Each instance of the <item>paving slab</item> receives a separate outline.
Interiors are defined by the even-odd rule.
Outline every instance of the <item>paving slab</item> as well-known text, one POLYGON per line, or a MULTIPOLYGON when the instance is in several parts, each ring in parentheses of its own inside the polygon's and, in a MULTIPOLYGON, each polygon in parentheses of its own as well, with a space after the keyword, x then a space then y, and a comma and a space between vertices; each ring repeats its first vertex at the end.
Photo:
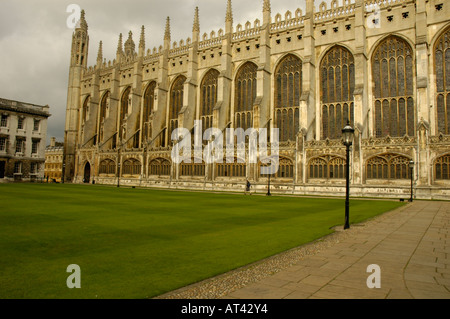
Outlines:
POLYGON ((306 257, 294 265, 296 271, 284 270, 272 277, 260 279, 258 289, 241 288, 227 296, 231 298, 263 298, 271 294, 262 288, 269 289, 274 286, 274 279, 281 281, 281 290, 274 290, 272 296, 289 299, 409 299, 450 299, 450 271, 449 267, 450 241, 448 228, 450 224, 450 202, 442 201, 415 201, 404 207, 375 220, 366 227, 349 236, 342 241, 310 257, 306 257), (370 264, 380 265, 380 288, 371 288, 367 286, 368 277, 375 273, 366 271, 370 264))

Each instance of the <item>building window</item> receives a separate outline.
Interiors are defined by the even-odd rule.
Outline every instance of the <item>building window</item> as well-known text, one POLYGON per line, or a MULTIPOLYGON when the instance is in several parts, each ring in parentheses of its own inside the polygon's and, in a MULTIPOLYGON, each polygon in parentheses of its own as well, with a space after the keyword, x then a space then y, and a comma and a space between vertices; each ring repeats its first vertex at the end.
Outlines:
POLYGON ((169 161, 165 159, 159 158, 157 159, 153 159, 149 164, 149 175, 165 176, 169 176, 170 174, 170 167, 171 165, 169 161))
POLYGON ((375 101, 375 105, 374 109, 375 115, 375 133, 376 137, 383 137, 387 136, 396 137, 407 135, 412 136, 416 135, 414 126, 415 120, 414 109, 413 88, 414 72, 413 51, 409 44, 404 40, 396 36, 389 36, 377 46, 372 59, 372 74, 374 86, 373 92, 375 101))
POLYGON ((345 159, 335 156, 323 156, 310 160, 309 167, 309 179, 345 179, 345 159))
POLYGON ((14 165, 14 174, 21 174, 22 172, 22 163, 20 162, 15 162, 14 165))
POLYGON ((279 128, 279 141, 295 141, 296 135, 299 130, 299 111, 301 91, 302 71, 302 65, 301 60, 293 55, 287 55, 280 63, 275 73, 275 107, 276 127, 279 128))
POLYGON ((195 159, 191 159, 191 163, 181 163, 181 168, 180 166, 181 172, 181 176, 192 176, 190 177, 197 176, 201 177, 205 176, 206 169, 205 168, 205 164, 202 160, 201 163, 195 163, 195 159))
MULTIPOLYGON (((278 178, 287 178, 292 179, 294 176, 294 166, 292 160, 285 158, 281 157, 280 159, 279 157, 279 162, 278 171, 274 174, 271 175, 271 177, 278 178)), ((263 177, 267 177, 267 175, 261 175, 261 167, 266 167, 270 166, 270 163, 260 163, 259 172, 260 176, 263 177)))
POLYGON ((105 126, 105 120, 109 114, 110 93, 108 90, 104 95, 101 101, 100 108, 100 120, 99 125, 98 140, 100 143, 104 141, 104 134, 105 129, 104 124, 105 126))
POLYGON ((85 100, 83 104, 82 113, 82 124, 85 124, 89 119, 89 112, 90 100, 90 96, 88 96, 85 100))
POLYGON ((170 98, 169 120, 168 127, 169 140, 170 140, 169 144, 172 144, 171 137, 174 130, 178 128, 178 116, 181 109, 183 105, 184 83, 187 78, 181 75, 175 81, 172 86, 170 98))
POLYGON ((106 174, 111 175, 115 174, 116 170, 116 165, 114 161, 107 159, 102 161, 101 162, 99 168, 99 174, 106 174))
POLYGON ((128 87, 123 93, 120 105, 120 115, 118 132, 119 144, 125 139, 127 138, 126 133, 126 120, 128 116, 129 108, 131 103, 130 99, 131 87, 128 87))
POLYGON ((33 140, 32 143, 32 154, 37 154, 38 152, 39 144, 40 140, 33 140))
POLYGON ((320 74, 322 125, 322 139, 339 139, 342 135, 342 129, 348 121, 353 124, 354 118, 354 112, 353 95, 355 83, 355 68, 353 55, 345 48, 340 46, 336 46, 329 50, 322 60, 320 67, 320 74))
POLYGON ((34 119, 33 131, 39 131, 40 125, 40 120, 36 119, 34 119))
POLYGON ((436 44, 434 52, 435 56, 435 66, 437 97, 436 105, 437 115, 437 128, 439 133, 450 135, 450 45, 449 41, 450 37, 450 26, 439 38, 436 44))
POLYGON ((7 127, 8 119, 8 115, 2 114, 1 116, 0 127, 7 127))
POLYGON ((24 122, 25 118, 21 116, 19 116, 18 119, 18 129, 24 129, 24 122))
POLYGON ((213 115, 213 110, 215 105, 217 101, 217 89, 219 73, 216 69, 211 69, 205 76, 202 82, 200 89, 201 98, 200 111, 200 119, 202 122, 202 136, 207 129, 212 127, 213 115))
POLYGON ((246 177, 246 163, 238 163, 236 159, 234 163, 226 163, 224 160, 224 163, 218 163, 216 167, 216 173, 218 177, 246 177))
POLYGON ((151 138, 152 131, 151 124, 151 114, 153 113, 155 96, 156 82, 152 81, 148 86, 144 94, 144 100, 143 119, 143 123, 142 134, 143 142, 150 142, 151 138))
POLYGON ((235 100, 234 127, 246 130, 253 127, 253 106, 256 98, 257 76, 257 66, 251 62, 246 62, 240 69, 236 77, 235 86, 235 100))
POLYGON ((5 137, 0 137, 0 151, 6 151, 6 146, 7 138, 5 137))
POLYGON ((450 180, 450 154, 448 154, 438 158, 435 163, 435 179, 438 180, 450 180))
POLYGON ((135 159, 128 159, 123 163, 123 167, 122 174, 125 175, 140 175, 141 173, 141 165, 139 161, 135 159))
POLYGON ((397 179, 410 179, 410 170, 408 166, 410 159, 401 155, 391 154, 385 154, 383 155, 375 156, 367 161, 366 169, 366 173, 367 179, 384 179, 388 180, 397 179))
POLYGON ((21 138, 16 138, 16 153, 24 153, 25 139, 21 138))
POLYGON ((32 174, 37 174, 38 172, 38 163, 31 163, 30 172, 32 174))

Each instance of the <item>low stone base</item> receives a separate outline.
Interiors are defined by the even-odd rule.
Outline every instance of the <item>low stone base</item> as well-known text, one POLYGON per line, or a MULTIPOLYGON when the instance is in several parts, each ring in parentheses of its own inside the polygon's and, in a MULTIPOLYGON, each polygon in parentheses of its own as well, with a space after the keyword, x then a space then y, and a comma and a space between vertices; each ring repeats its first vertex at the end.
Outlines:
MULTIPOLYGON (((171 189, 207 191, 244 192, 245 188, 245 180, 235 180, 213 182, 209 181, 179 181, 167 179, 153 179, 145 180, 121 178, 118 185, 128 187, 141 187, 171 189)), ((345 185, 333 185, 329 184, 325 185, 308 184, 278 183, 271 181, 270 190, 271 194, 297 195, 316 196, 339 197, 345 196, 345 185)), ((410 186, 403 186, 351 185, 350 192, 350 197, 373 198, 401 199, 410 200, 410 186)), ((414 199, 427 199, 446 200, 450 199, 450 188, 440 187, 414 187, 414 199)), ((267 193, 268 187, 267 183, 252 183, 250 192, 263 194, 267 193)), ((95 184, 113 185, 117 185, 117 178, 106 177, 95 177, 95 184)), ((82 183, 82 178, 78 178, 73 182, 78 183, 82 183)))

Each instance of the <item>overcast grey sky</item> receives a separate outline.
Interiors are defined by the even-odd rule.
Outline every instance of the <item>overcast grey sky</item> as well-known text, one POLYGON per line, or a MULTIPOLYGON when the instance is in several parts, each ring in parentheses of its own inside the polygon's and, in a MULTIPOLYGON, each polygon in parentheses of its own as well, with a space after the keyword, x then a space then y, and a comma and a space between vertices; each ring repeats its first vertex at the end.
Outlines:
MULTIPOLYGON (((51 115, 48 124, 47 142, 52 135, 59 141, 63 141, 68 77, 72 30, 67 27, 66 22, 70 14, 65 11, 69 4, 77 4, 85 10, 90 40, 88 65, 95 65, 99 41, 103 40, 103 56, 108 60, 114 60, 119 34, 122 33, 125 41, 129 31, 133 31, 133 39, 138 45, 141 25, 146 28, 146 47, 152 49, 163 44, 164 28, 167 15, 171 20, 171 42, 192 37, 192 28, 195 6, 199 7, 200 24, 201 34, 224 29, 227 0, 52 0, 0 0, 0 97, 43 105, 49 104, 51 115)), ((262 20, 262 8, 263 0, 232 1, 234 26, 240 23, 244 25, 246 21, 262 20)), ((305 0, 271 0, 272 18, 278 13, 284 15, 287 9, 294 13, 297 8, 305 9, 305 0)), ((315 0, 316 8, 322 2, 315 0)))

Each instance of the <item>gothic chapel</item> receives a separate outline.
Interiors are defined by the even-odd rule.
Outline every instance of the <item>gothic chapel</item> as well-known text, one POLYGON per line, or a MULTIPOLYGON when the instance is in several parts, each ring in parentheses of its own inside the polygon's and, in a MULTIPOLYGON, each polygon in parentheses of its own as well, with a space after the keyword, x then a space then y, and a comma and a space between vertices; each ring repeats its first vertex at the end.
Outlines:
POLYGON ((159 48, 146 49, 144 26, 137 47, 130 31, 126 39, 119 36, 116 57, 112 62, 104 60, 100 41, 96 65, 87 66, 89 44, 88 27, 84 11, 73 34, 65 127, 64 174, 66 181, 151 187, 212 190, 243 190, 248 178, 256 190, 265 191, 268 177, 260 174, 261 158, 256 164, 236 155, 233 162, 207 163, 200 158, 190 163, 175 164, 170 155, 176 141, 171 141, 171 132, 176 128, 194 129, 194 123, 201 123, 203 131, 209 128, 279 128, 279 169, 271 178, 272 193, 339 195, 345 194, 346 147, 342 144, 342 129, 348 121, 355 130, 350 162, 351 196, 408 198, 412 176, 415 197, 427 199, 450 198, 450 2, 442 0, 332 0, 329 8, 325 2, 306 0, 306 10, 294 9, 283 14, 272 15, 270 1, 262 2, 263 19, 234 25, 231 0, 224 1, 225 17, 224 29, 201 34, 198 7, 193 14, 192 38, 172 43, 169 18, 167 18, 163 43, 159 48), (411 160, 415 163, 413 169, 408 168, 411 160))

